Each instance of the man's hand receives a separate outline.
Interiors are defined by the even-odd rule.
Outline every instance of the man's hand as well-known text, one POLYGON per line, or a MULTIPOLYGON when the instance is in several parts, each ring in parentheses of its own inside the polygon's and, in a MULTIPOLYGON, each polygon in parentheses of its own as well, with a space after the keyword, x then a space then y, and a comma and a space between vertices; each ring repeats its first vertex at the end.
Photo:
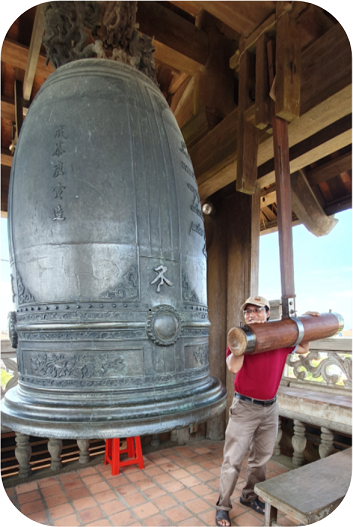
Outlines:
POLYGON ((319 315, 320 317, 320 313, 315 311, 309 311, 305 312, 302 316, 309 315, 318 317, 319 315))

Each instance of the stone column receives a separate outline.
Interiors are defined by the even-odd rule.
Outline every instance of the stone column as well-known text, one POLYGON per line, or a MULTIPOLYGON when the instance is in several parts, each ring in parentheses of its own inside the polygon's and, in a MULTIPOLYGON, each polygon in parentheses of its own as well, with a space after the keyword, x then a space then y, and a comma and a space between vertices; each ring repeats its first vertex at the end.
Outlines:
POLYGON ((15 456, 19 464, 19 478, 27 478, 31 473, 30 459, 31 457, 32 451, 31 447, 29 443, 29 436, 16 432, 15 435, 16 446, 15 451, 15 456))
POLYGON ((321 442, 319 446, 319 450, 320 458, 324 458, 327 457, 332 454, 335 450, 333 443, 334 435, 331 430, 328 429, 324 427, 321 427, 321 442))
POLYGON ((305 425, 301 421, 294 419, 294 435, 292 438, 292 443, 294 450, 293 455, 292 462, 295 467, 298 467, 302 465, 304 460, 304 451, 306 446, 307 440, 305 436, 305 425))
POLYGON ((89 451, 90 440, 84 439, 77 439, 77 444, 80 450, 79 460, 79 464, 80 463, 84 464, 90 462, 89 451))
POLYGON ((155 435, 152 435, 150 444, 154 447, 158 447, 160 445, 160 441, 159 436, 158 434, 153 434, 155 435))
POLYGON ((58 439, 50 438, 48 442, 48 450, 51 456, 51 463, 50 468, 54 471, 59 470, 62 468, 62 464, 61 455, 63 443, 62 440, 58 439))
POLYGON ((278 421, 278 431, 276 439, 274 448, 273 455, 279 456, 281 454, 280 443, 282 436, 283 432, 281 428, 281 419, 279 416, 278 421))

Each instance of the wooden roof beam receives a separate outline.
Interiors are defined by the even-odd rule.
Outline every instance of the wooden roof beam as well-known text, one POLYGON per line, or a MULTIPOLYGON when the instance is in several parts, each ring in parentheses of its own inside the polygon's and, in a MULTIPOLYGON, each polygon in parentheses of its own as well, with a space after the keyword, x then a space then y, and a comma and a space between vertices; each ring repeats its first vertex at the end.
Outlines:
POLYGON ((153 44, 155 48, 155 59, 170 67, 173 70, 177 70, 192 76, 206 64, 209 52, 209 44, 207 34, 202 30, 170 10, 164 7, 158 2, 148 2, 138 2, 137 21, 139 24, 139 30, 150 37, 154 37, 153 44))
MULTIPOLYGON (((302 53, 302 85, 300 117, 289 124, 289 147, 294 146, 351 113, 352 103, 351 74, 351 54, 349 42, 343 28, 337 23, 333 28, 328 31, 314 44, 302 53), (321 64, 322 68, 316 66, 317 61, 321 64)), ((196 176, 198 180, 201 199, 204 200, 213 193, 235 180, 237 176, 236 162, 237 158, 237 108, 190 150, 196 176)), ((273 158, 273 141, 265 131, 260 139, 258 151, 257 167, 273 158)), ((351 143, 348 132, 339 135, 335 144, 336 150, 351 143)), ((304 164, 294 169, 297 170, 319 159, 317 150, 303 159, 304 164)), ((275 180, 274 174, 261 181, 261 188, 272 184, 275 180)), ((321 157, 328 155, 331 151, 326 153, 320 152, 321 157)))
POLYGON ((23 83, 23 97, 24 101, 29 101, 31 96, 35 74, 38 62, 44 29, 44 19, 43 4, 41 4, 36 7, 36 12, 33 27, 30 45, 28 52, 27 63, 23 83))
MULTIPOLYGON (((29 54, 29 49, 28 47, 13 41, 9 39, 5 39, 3 43, 1 58, 2 61, 12 66, 21 70, 26 71, 29 54)), ((45 79, 54 71, 54 67, 49 63, 46 67, 46 58, 43 54, 39 54, 38 61, 36 69, 35 74, 45 79)))
POLYGON ((341 155, 330 160, 325 163, 318 166, 306 172, 307 179, 311 186, 320 184, 320 183, 329 179, 343 172, 350 170, 352 166, 352 151, 341 154, 341 155))
POLYGON ((317 200, 312 190, 303 170, 300 170, 291 175, 291 195, 292 209, 300 220, 310 232, 318 237, 321 236, 326 235, 334 228, 338 221, 338 220, 332 217, 333 216, 328 217, 317 200))

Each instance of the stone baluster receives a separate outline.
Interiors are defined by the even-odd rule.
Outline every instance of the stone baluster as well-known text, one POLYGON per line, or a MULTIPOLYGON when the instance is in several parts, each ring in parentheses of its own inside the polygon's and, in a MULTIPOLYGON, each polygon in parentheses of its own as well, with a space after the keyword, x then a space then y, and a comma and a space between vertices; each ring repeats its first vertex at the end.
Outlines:
POLYGON ((305 436, 305 424, 298 420, 294 419, 294 435, 292 438, 292 443, 294 451, 293 454, 292 462, 295 467, 298 467, 302 465, 304 460, 304 451, 306 446, 307 440, 305 436))
POLYGON ((282 436, 283 432, 281 428, 281 419, 279 416, 278 421, 278 431, 274 447, 273 454, 273 455, 278 456, 281 454, 280 443, 282 436))
POLYGON ((15 435, 16 446, 15 451, 15 456, 19 464, 19 474, 18 474, 20 478, 27 478, 31 473, 30 458, 31 460, 32 449, 29 443, 29 436, 21 433, 16 432, 15 435))
POLYGON ((62 440, 53 438, 50 438, 48 442, 48 450, 51 456, 51 463, 50 468, 54 471, 59 470, 62 468, 62 464, 61 455, 63 444, 62 440))
POLYGON ((334 435, 331 430, 328 429, 324 427, 321 427, 321 442, 319 446, 319 450, 320 458, 324 458, 332 454, 335 450, 334 446, 333 445, 334 435))
POLYGON ((80 450, 79 460, 79 464, 80 463, 84 464, 90 462, 89 451, 90 440, 86 439, 77 439, 77 444, 80 450))

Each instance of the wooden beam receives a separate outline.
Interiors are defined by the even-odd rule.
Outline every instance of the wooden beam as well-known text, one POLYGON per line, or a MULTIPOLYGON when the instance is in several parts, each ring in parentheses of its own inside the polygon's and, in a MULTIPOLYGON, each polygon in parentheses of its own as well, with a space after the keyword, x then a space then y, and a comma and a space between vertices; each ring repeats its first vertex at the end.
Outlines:
POLYGON ((326 206, 325 205, 324 210, 327 215, 331 215, 352 208, 352 198, 351 196, 347 196, 343 198, 340 198, 330 203, 326 206))
POLYGON ((320 184, 320 183, 329 179, 343 172, 350 170, 352 167, 352 151, 342 154, 338 157, 331 159, 325 163, 314 168, 306 172, 306 174, 308 181, 311 186, 320 184))
POLYGON ((266 49, 268 39, 267 35, 262 34, 256 44, 256 66, 255 76, 256 82, 255 87, 254 122, 254 126, 259 129, 265 129, 271 121, 270 114, 270 102, 269 93, 270 89, 268 77, 268 65, 266 49))
POLYGON ((154 44, 156 47, 156 58, 158 58, 160 44, 169 49, 171 54, 175 52, 184 57, 185 65, 186 70, 179 67, 180 71, 185 71, 190 74, 190 66, 196 70, 206 64, 208 56, 208 37, 202 30, 180 16, 156 2, 138 2, 137 19, 139 26, 139 30, 143 33, 154 38, 154 44))
POLYGON ((15 122, 15 104, 14 99, 8 98, 10 97, 1 96, 1 118, 8 120, 12 122, 15 122))
POLYGON ((4 166, 11 167, 13 158, 9 153, 8 151, 2 148, 1 151, 1 165, 4 166))
MULTIPOLYGON (((346 34, 337 23, 333 28, 325 33, 318 41, 303 52, 302 65, 301 116, 289 124, 288 131, 290 148, 351 113, 352 103, 351 68, 350 46, 346 34), (315 75, 315 84, 310 84, 312 68, 316 61, 321 61, 321 52, 326 56, 327 64, 322 78, 318 71, 315 75), (334 87, 327 85, 327 68, 331 68, 334 79, 334 87), (335 54, 331 53, 330 44, 334 46, 335 54), (337 63, 343 66, 337 68, 337 63)), ((198 179, 200 196, 202 200, 235 180, 237 176, 237 133, 234 124, 235 110, 205 137, 190 152, 193 161, 195 173, 198 179)), ((265 133, 260 137, 257 164, 259 167, 274 157, 272 139, 265 133)), ((336 150, 350 143, 348 133, 338 135, 337 141, 332 140, 331 144, 335 146, 336 150)), ((313 151, 311 160, 310 155, 302 161, 306 163, 295 169, 309 165, 313 159, 317 160, 329 153, 313 151)), ((275 179, 274 175, 267 179, 262 186, 273 184, 275 179)))
POLYGON ((237 136, 238 140, 237 147, 237 168, 236 187, 237 191, 243 192, 249 194, 253 194, 256 188, 257 170, 257 154, 258 148, 259 130, 252 125, 248 123, 244 116, 247 109, 253 105, 253 101, 250 97, 250 93, 255 91, 255 57, 251 52, 247 51, 241 55, 239 73, 239 88, 238 119, 237 136))
MULTIPOLYGON (((28 47, 13 41, 9 39, 5 39, 3 43, 1 58, 2 62, 12 65, 14 68, 18 68, 24 71, 26 70, 29 53, 29 49, 28 47)), ((40 54, 38 58, 37 68, 35 74, 45 79, 49 77, 49 76, 54 70, 53 66, 49 63, 46 67, 46 58, 44 55, 40 54)))
MULTIPOLYGON (((301 47, 300 30, 297 25, 297 21, 289 16, 288 11, 277 19, 276 44, 276 96, 275 107, 277 116, 290 122, 299 117, 300 113, 300 96, 301 62, 301 47)), ((277 7, 281 7, 282 2, 278 2, 277 7)))
POLYGON ((14 89, 15 111, 15 119, 16 127, 15 144, 16 144, 20 133, 23 122, 23 83, 19 80, 16 79, 14 83, 14 89))
POLYGON ((33 26, 31 40, 28 55, 26 68, 23 83, 23 98, 25 101, 29 101, 31 96, 35 74, 36 72, 40 51, 44 29, 44 19, 43 4, 41 4, 36 7, 36 12, 33 26))
POLYGON ((317 200, 312 190, 303 170, 300 170, 291 175, 291 187, 292 191, 291 195, 292 201, 292 209, 307 229, 317 237, 326 235, 334 228, 338 221, 338 220, 332 217, 328 217, 317 200))
MULTIPOLYGON (((327 127, 308 138, 292 146, 289 151, 290 165, 290 171, 293 173, 350 144, 351 144, 352 124, 352 119, 350 114, 327 127)), ((275 178, 274 171, 274 163, 272 158, 264 164, 258 167, 258 184, 261 189, 274 183, 275 178)))

